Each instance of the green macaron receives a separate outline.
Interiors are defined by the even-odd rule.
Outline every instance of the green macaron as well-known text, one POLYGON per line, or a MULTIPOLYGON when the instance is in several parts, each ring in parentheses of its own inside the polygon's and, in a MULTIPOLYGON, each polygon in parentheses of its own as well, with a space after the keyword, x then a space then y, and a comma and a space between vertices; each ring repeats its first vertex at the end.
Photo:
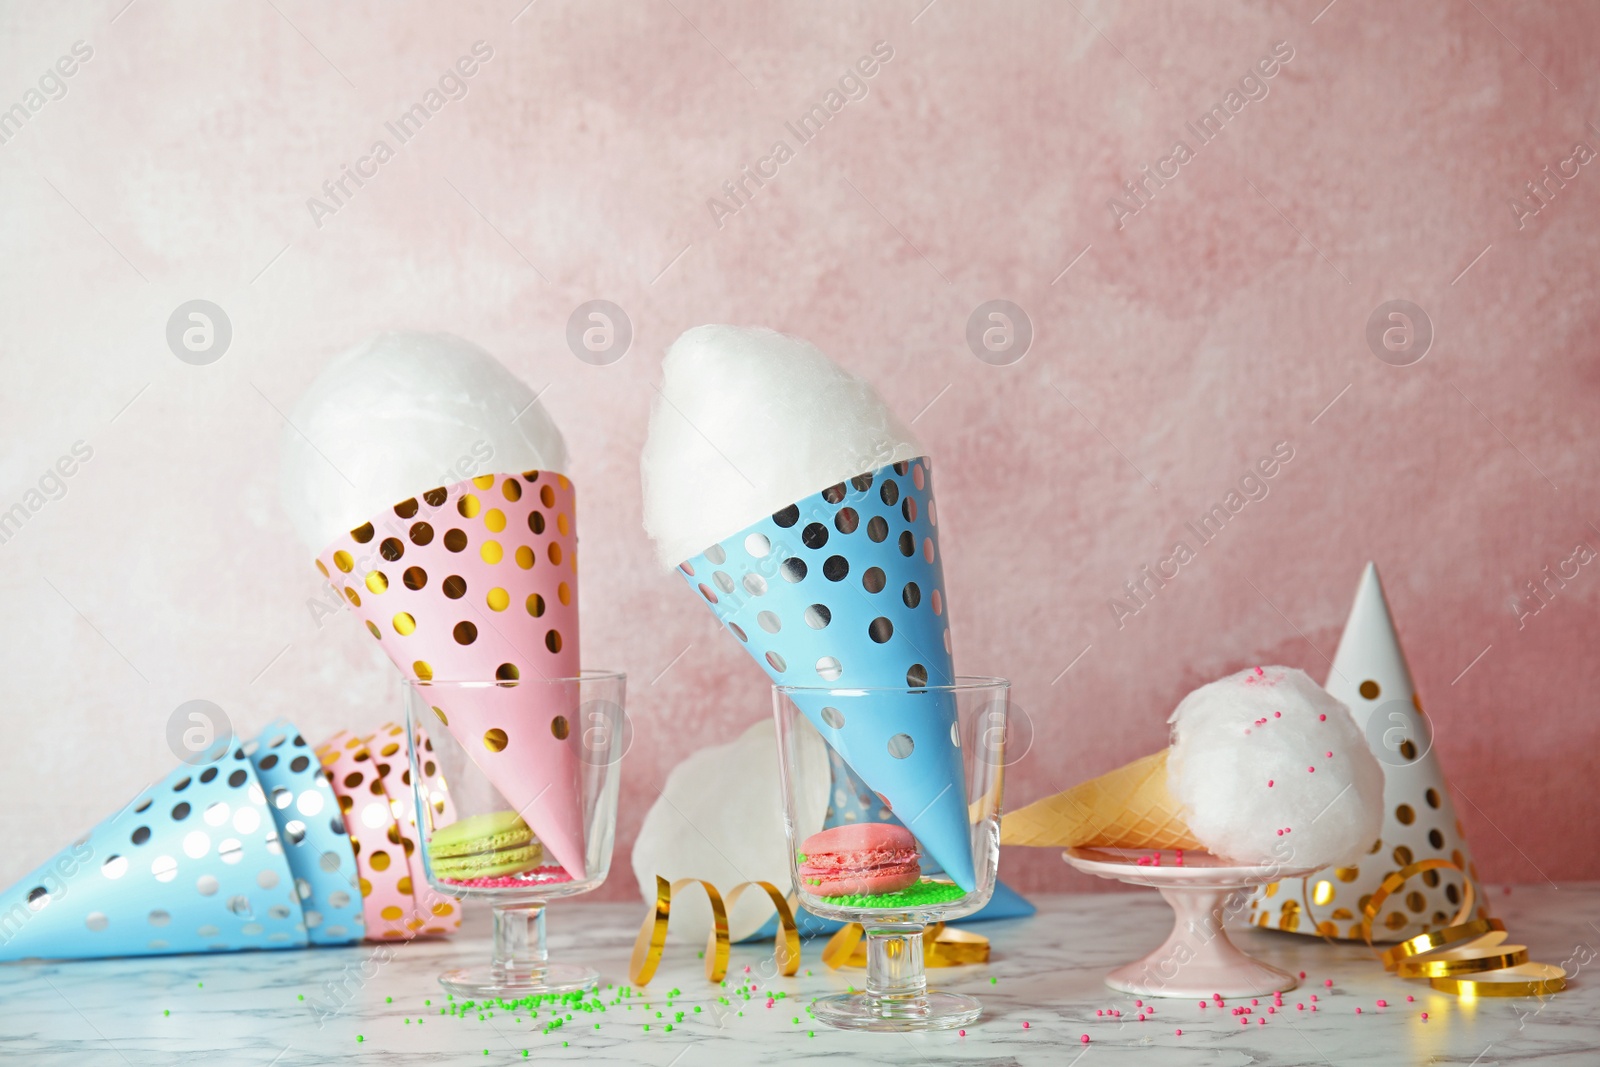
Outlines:
POLYGON ((463 880, 495 877, 519 873, 538 866, 542 858, 542 847, 524 821, 512 810, 465 817, 440 828, 429 839, 428 850, 435 876, 449 880, 463 880))

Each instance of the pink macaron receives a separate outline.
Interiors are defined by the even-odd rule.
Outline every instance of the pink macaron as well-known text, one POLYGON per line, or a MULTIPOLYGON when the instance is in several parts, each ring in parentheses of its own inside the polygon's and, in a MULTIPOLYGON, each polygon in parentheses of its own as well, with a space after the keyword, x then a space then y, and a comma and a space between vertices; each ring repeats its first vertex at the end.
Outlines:
POLYGON ((840 825, 810 836, 800 847, 799 874, 805 889, 815 895, 825 897, 886 894, 907 888, 917 883, 921 876, 916 843, 912 834, 902 826, 878 823, 858 823, 840 825))

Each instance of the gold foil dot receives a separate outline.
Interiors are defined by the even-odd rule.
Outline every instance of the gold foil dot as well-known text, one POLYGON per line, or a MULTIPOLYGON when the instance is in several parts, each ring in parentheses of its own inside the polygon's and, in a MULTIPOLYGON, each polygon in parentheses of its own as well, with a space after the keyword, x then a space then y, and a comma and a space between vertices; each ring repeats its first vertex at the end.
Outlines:
POLYGON ((1409 921, 1404 914, 1398 911, 1392 911, 1386 916, 1384 924, 1391 930, 1398 930, 1406 926, 1409 921))
POLYGON ((449 575, 442 584, 441 590, 448 599, 460 599, 468 590, 464 579, 455 575, 449 575))
POLYGON ((571 488, 571 482, 565 475, 559 474, 557 476, 557 480, 562 490, 567 490, 571 488))
MULTIPOLYGON (((1265 891, 1265 896, 1269 898, 1276 895, 1280 888, 1280 883, 1274 882, 1266 886, 1265 891)), ((826 714, 823 715, 826 719, 826 714)))
POLYGON ((390 905, 383 908, 380 914, 385 920, 394 921, 401 919, 403 913, 401 908, 396 905, 390 905))
POLYGON ((530 547, 526 546, 519 546, 516 550, 514 556, 517 565, 524 570, 530 569, 536 564, 536 555, 530 547))
POLYGON ((1377 699, 1381 691, 1377 682, 1369 679, 1362 682, 1359 687, 1359 692, 1362 697, 1368 700, 1373 700, 1377 699))
POLYGON ((526 609, 530 615, 537 618, 543 615, 545 611, 545 602, 543 598, 540 594, 534 593, 528 596, 525 603, 526 609))
POLYGON ((503 557, 503 548, 497 541, 489 540, 480 547, 480 557, 486 564, 498 564, 503 557))
POLYGON ((438 507, 443 505, 448 499, 448 491, 442 487, 438 487, 424 492, 423 497, 424 501, 432 507, 438 507))
POLYGON ((396 505, 393 510, 397 516, 403 519, 409 519, 415 516, 418 510, 418 501, 414 498, 410 498, 396 505))
POLYGON ((444 711, 437 706, 433 706, 432 709, 442 724, 448 725, 448 719, 444 711))
POLYGON ((454 911, 453 904, 441 902, 433 905, 432 910, 433 914, 441 917, 451 915, 454 911))
POLYGON ((1399 749, 1400 754, 1407 760, 1414 760, 1417 754, 1417 750, 1413 741, 1407 739, 1400 744, 1399 749))
POLYGON ((1413 823, 1415 816, 1413 809, 1407 804, 1399 804, 1395 810, 1395 818, 1403 825, 1410 825, 1413 823))
POLYGON ((527 520, 530 531, 536 535, 542 535, 546 527, 546 523, 543 514, 538 511, 531 511, 527 520))
POLYGON ((1442 833, 1436 828, 1429 830, 1428 836, 1429 842, 1432 847, 1437 850, 1442 850, 1444 846, 1444 838, 1442 833))
POLYGON ((571 529, 567 516, 564 512, 557 515, 557 527, 560 534, 566 536, 570 535, 571 529))
MULTIPOLYGON (((364 877, 359 879, 359 886, 364 897, 372 894, 372 887, 370 881, 364 877)), ((352 841, 353 846, 356 843, 352 841)))
POLYGON ((456 624, 452 631, 455 641, 462 645, 470 645, 476 640, 478 633, 476 625, 469 621, 463 621, 456 624))
POLYGON ((391 562, 399 560, 404 555, 404 544, 397 538, 390 537, 385 539, 380 543, 379 550, 381 557, 391 562))
POLYGON ((413 669, 414 673, 419 680, 430 681, 434 675, 430 664, 422 660, 418 660, 413 663, 413 669))
POLYGON ((497 587, 491 589, 486 596, 486 603, 489 608, 497 612, 504 611, 509 606, 510 598, 508 593, 505 589, 497 587))
POLYGON ((450 552, 461 552, 468 546, 468 538, 464 531, 454 527, 444 534, 443 543, 450 552))
POLYGON ((407 876, 400 879, 396 887, 399 892, 403 894, 408 894, 412 892, 412 882, 411 877, 407 876))
POLYGON ((395 630, 402 635, 409 635, 415 631, 416 627, 415 619, 410 613, 400 612, 395 615, 392 621, 395 630))
POLYGON ((419 546, 424 546, 432 542, 434 534, 432 526, 426 522, 417 522, 410 527, 409 536, 413 543, 419 546))
POLYGON ((344 594, 353 606, 359 607, 361 603, 359 596, 353 587, 345 586, 343 589, 344 594))
POLYGON ((1313 902, 1319 906, 1326 906, 1335 898, 1335 889, 1333 883, 1325 879, 1317 881, 1313 893, 1313 902))
POLYGON ((522 477, 527 481, 531 483, 537 481, 540 476, 540 472, 537 470, 522 471, 522 477))
POLYGON ((492 728, 484 733, 483 743, 490 752, 498 753, 503 751, 508 745, 508 736, 505 731, 499 728, 492 728))
POLYGON ((513 685, 520 679, 520 670, 512 663, 502 663, 496 670, 496 677, 502 684, 513 685))
POLYGON ((551 653, 560 653, 562 646, 562 640, 561 636, 557 630, 551 629, 546 633, 545 642, 547 647, 551 653))
POLYGON ((547 554, 551 563, 558 565, 562 562, 562 550, 561 546, 558 542, 552 541, 548 547, 547 554))
POLYGON ((1438 870, 1431 869, 1426 871, 1422 872, 1422 879, 1425 885, 1431 888, 1437 888, 1441 881, 1438 870))
POLYGON ((365 584, 369 591, 375 594, 380 594, 386 591, 388 587, 388 578, 380 571, 371 571, 366 578, 365 584))
POLYGON ((1316 929, 1318 934, 1325 937, 1337 937, 1338 926, 1332 921, 1325 920, 1317 924, 1316 929))
POLYGON ((1337 868, 1334 873, 1336 878, 1343 882, 1353 882, 1359 877, 1360 871, 1358 866, 1345 867, 1337 868))
POLYGON ((491 488, 494 484, 495 476, 490 474, 476 476, 472 479, 474 486, 480 489, 486 489, 491 488))
POLYGON ((408 589, 415 591, 423 589, 426 585, 428 578, 425 570, 420 567, 414 566, 406 569, 403 575, 403 582, 408 589))
POLYGON ((553 718, 551 724, 551 731, 554 737, 559 740, 565 740, 569 735, 569 724, 567 719, 563 716, 558 715, 553 718))
POLYGON ((569 585, 565 582, 558 583, 558 598, 563 606, 571 605, 571 590, 569 585))
POLYGON ((384 851, 380 850, 375 852, 370 856, 368 861, 370 868, 376 871, 382 871, 387 869, 390 864, 390 856, 384 851))
POLYGON ((548 508, 554 506, 555 502, 555 493, 552 486, 546 484, 540 488, 540 499, 544 506, 548 508))
POLYGON ((1425 800, 1430 808, 1437 809, 1440 807, 1440 795, 1434 788, 1428 788, 1425 792, 1425 800))
POLYGON ((504 512, 496 508, 491 508, 484 516, 485 525, 491 532, 498 533, 504 531, 506 524, 506 518, 504 512))
POLYGON ((1392 855, 1395 864, 1399 867, 1404 867, 1412 863, 1414 858, 1412 852, 1407 845, 1399 845, 1393 850, 1392 855))
POLYGON ((1353 913, 1348 909, 1340 907, 1333 910, 1330 914, 1330 918, 1339 921, 1351 921, 1354 917, 1353 913))
POLYGON ((373 526, 370 522, 351 530, 351 536, 356 542, 364 544, 369 542, 376 533, 373 526))
POLYGON ((333 558, 334 564, 341 572, 348 573, 352 571, 354 563, 353 558, 349 552, 341 549, 335 552, 333 558))
POLYGON ((374 637, 380 640, 383 638, 380 630, 375 623, 370 620, 366 620, 366 626, 374 637))
POLYGON ((329 576, 329 573, 325 565, 319 560, 314 561, 318 570, 325 578, 329 576))
POLYGON ((1455 884, 1447 884, 1445 887, 1445 895, 1447 900, 1453 905, 1459 904, 1459 890, 1455 884))
POLYGON ((521 495, 521 491, 520 484, 513 478, 506 478, 502 484, 502 492, 506 500, 514 502, 520 499, 521 495))

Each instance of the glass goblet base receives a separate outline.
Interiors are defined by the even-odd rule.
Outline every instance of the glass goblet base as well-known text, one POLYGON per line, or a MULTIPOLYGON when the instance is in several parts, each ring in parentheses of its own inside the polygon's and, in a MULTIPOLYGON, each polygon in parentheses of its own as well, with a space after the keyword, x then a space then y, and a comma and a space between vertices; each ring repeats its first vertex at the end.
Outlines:
POLYGON ((930 1031, 954 1028, 976 1022, 983 1008, 976 998, 960 994, 932 991, 909 999, 885 998, 866 992, 840 994, 818 999, 813 1006, 815 1018, 833 1027, 850 1030, 884 1032, 930 1031))
POLYGON ((495 964, 447 971, 439 975, 440 985, 450 993, 474 999, 520 1000, 524 998, 563 994, 596 988, 601 977, 595 970, 579 965, 546 963, 536 970, 512 971, 495 964))

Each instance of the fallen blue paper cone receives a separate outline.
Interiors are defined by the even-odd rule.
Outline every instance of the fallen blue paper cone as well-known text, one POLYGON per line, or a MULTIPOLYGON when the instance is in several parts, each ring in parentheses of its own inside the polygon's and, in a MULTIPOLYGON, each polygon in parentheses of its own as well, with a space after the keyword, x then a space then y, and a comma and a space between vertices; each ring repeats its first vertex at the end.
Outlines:
POLYGON ((365 934, 360 886, 355 857, 340 807, 315 754, 293 723, 281 718, 265 728, 254 743, 249 755, 275 821, 303 914, 308 937, 312 944, 337 945, 359 941, 365 934))
POLYGON ((869 699, 852 698, 849 719, 821 693, 795 692, 790 697, 834 749, 915 835, 926 852, 963 891, 974 889, 971 832, 954 696, 926 688, 954 683, 929 461, 924 458, 894 464, 829 487, 749 526, 680 566, 680 572, 778 685, 883 689, 869 699))
POLYGON ((0 896, 0 960, 132 956, 208 951, 305 947, 308 939, 293 879, 280 843, 278 829, 246 753, 238 746, 212 762, 181 766, 0 896))

